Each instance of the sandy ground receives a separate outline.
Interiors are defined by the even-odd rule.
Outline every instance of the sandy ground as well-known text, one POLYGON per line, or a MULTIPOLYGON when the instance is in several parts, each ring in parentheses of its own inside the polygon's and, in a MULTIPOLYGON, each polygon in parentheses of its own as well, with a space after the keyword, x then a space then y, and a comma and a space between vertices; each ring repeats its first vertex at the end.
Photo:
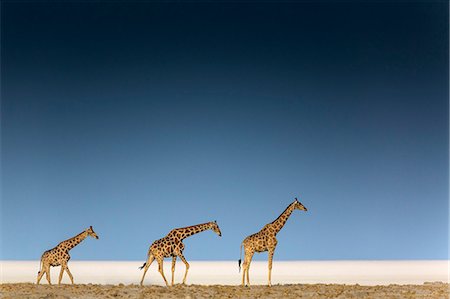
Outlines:
POLYGON ((249 287, 213 285, 209 286, 199 285, 177 285, 173 287, 149 286, 140 287, 134 284, 128 285, 98 285, 86 284, 64 285, 37 285, 29 283, 0 284, 0 293, 2 298, 446 298, 450 298, 449 284, 436 282, 438 283, 427 283, 420 285, 394 285, 372 286, 325 284, 311 284, 275 285, 270 288, 266 286, 255 286, 249 287))

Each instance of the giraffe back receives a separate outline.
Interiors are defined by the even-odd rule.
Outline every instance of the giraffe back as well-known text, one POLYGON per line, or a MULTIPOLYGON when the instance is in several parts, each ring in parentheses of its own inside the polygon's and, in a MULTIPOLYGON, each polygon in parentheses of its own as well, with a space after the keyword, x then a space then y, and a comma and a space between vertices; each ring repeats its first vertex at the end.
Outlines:
POLYGON ((70 260, 70 256, 67 249, 59 245, 57 246, 44 252, 41 258, 41 260, 45 263, 50 265, 51 266, 58 266, 67 261, 70 260))
POLYGON ((171 257, 177 254, 182 252, 184 249, 184 244, 178 239, 169 234, 169 235, 165 237, 155 241, 150 247, 151 252, 156 258, 161 257, 171 257))

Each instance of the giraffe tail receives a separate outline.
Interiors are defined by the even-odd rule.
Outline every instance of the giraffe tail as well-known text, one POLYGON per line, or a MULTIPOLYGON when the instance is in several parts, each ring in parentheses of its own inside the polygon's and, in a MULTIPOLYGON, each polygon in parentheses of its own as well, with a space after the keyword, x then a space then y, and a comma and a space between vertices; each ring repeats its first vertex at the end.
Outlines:
POLYGON ((42 269, 42 266, 43 262, 41 257, 40 263, 40 267, 38 272, 38 276, 39 275, 42 269))
POLYGON ((241 243, 240 250, 240 259, 238 261, 239 271, 240 273, 241 268, 241 264, 242 260, 241 259, 242 255, 242 251, 243 243, 241 243))
POLYGON ((151 251, 151 246, 148 251, 147 258, 147 262, 146 262, 140 267, 138 267, 141 271, 146 265, 148 261, 151 254, 152 254, 151 251))

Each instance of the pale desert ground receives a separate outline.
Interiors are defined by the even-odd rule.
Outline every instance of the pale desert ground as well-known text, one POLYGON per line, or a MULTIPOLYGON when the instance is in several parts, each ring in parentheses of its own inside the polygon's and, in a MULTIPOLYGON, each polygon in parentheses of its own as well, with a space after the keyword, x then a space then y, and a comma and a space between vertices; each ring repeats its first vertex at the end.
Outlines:
POLYGON ((269 288, 265 286, 253 286, 246 288, 234 286, 213 285, 209 286, 201 285, 177 285, 173 287, 151 286, 140 287, 134 284, 130 285, 98 285, 88 284, 52 286, 26 283, 18 284, 1 284, 0 289, 3 298, 444 298, 449 298, 449 284, 438 283, 419 285, 362 286, 358 285, 323 284, 308 284, 276 285, 269 288))
MULTIPOLYGON (((252 287, 244 288, 239 286, 241 278, 237 268, 237 262, 190 262, 191 266, 186 286, 178 284, 170 288, 163 287, 163 281, 156 269, 156 265, 152 265, 147 274, 144 287, 138 287, 142 272, 137 269, 143 262, 97 262, 75 261, 69 263, 76 285, 68 285, 69 280, 65 275, 62 286, 55 285, 49 286, 44 279, 39 286, 34 284, 39 265, 37 261, 18 262, 8 261, 0 261, 0 290, 1 298, 450 298, 448 261, 290 261, 279 261, 273 264, 273 285, 270 289, 265 285, 267 281, 267 262, 253 261, 251 271, 252 287)), ((181 264, 176 267, 175 283, 181 282, 185 267, 181 264)), ((52 268, 52 282, 56 283, 60 268, 52 268)), ((164 264, 166 276, 170 281, 170 261, 164 264)))

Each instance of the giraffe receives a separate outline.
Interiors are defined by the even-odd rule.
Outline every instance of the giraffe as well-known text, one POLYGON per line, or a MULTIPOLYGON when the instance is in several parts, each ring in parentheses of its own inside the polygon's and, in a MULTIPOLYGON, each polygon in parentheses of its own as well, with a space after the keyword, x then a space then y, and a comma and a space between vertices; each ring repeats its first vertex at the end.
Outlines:
POLYGON ((58 284, 60 284, 65 270, 69 276, 69 277, 73 285, 73 277, 69 269, 67 264, 70 259, 69 251, 80 243, 88 236, 98 239, 100 239, 93 229, 91 225, 90 227, 74 237, 67 240, 63 241, 53 248, 44 252, 41 258, 40 266, 41 266, 39 273, 38 271, 37 283, 38 285, 45 272, 47 281, 51 286, 50 273, 50 266, 61 266, 59 277, 58 284))
MULTIPOLYGON (((296 209, 306 211, 308 210, 296 198, 276 220, 264 226, 260 231, 245 238, 240 247, 241 255, 242 257, 242 247, 244 247, 245 253, 244 257, 242 280, 242 286, 244 286, 244 282, 245 276, 248 284, 250 286, 249 273, 250 263, 255 252, 263 252, 268 251, 268 286, 271 287, 271 275, 273 256, 277 243, 276 234, 282 229, 290 215, 296 209)), ((238 262, 240 271, 241 258, 238 262)))
POLYGON ((162 276, 166 285, 169 286, 163 271, 163 258, 172 257, 172 276, 171 285, 174 286, 174 278, 175 266, 177 255, 185 263, 186 268, 183 280, 183 285, 185 283, 189 268, 189 264, 183 255, 183 251, 185 247, 182 241, 186 238, 206 230, 210 229, 220 236, 221 236, 221 231, 216 221, 211 222, 180 228, 174 229, 167 234, 164 238, 155 241, 149 248, 147 261, 139 269, 145 268, 140 284, 142 287, 146 272, 152 263, 156 258, 159 268, 159 272, 162 276))

